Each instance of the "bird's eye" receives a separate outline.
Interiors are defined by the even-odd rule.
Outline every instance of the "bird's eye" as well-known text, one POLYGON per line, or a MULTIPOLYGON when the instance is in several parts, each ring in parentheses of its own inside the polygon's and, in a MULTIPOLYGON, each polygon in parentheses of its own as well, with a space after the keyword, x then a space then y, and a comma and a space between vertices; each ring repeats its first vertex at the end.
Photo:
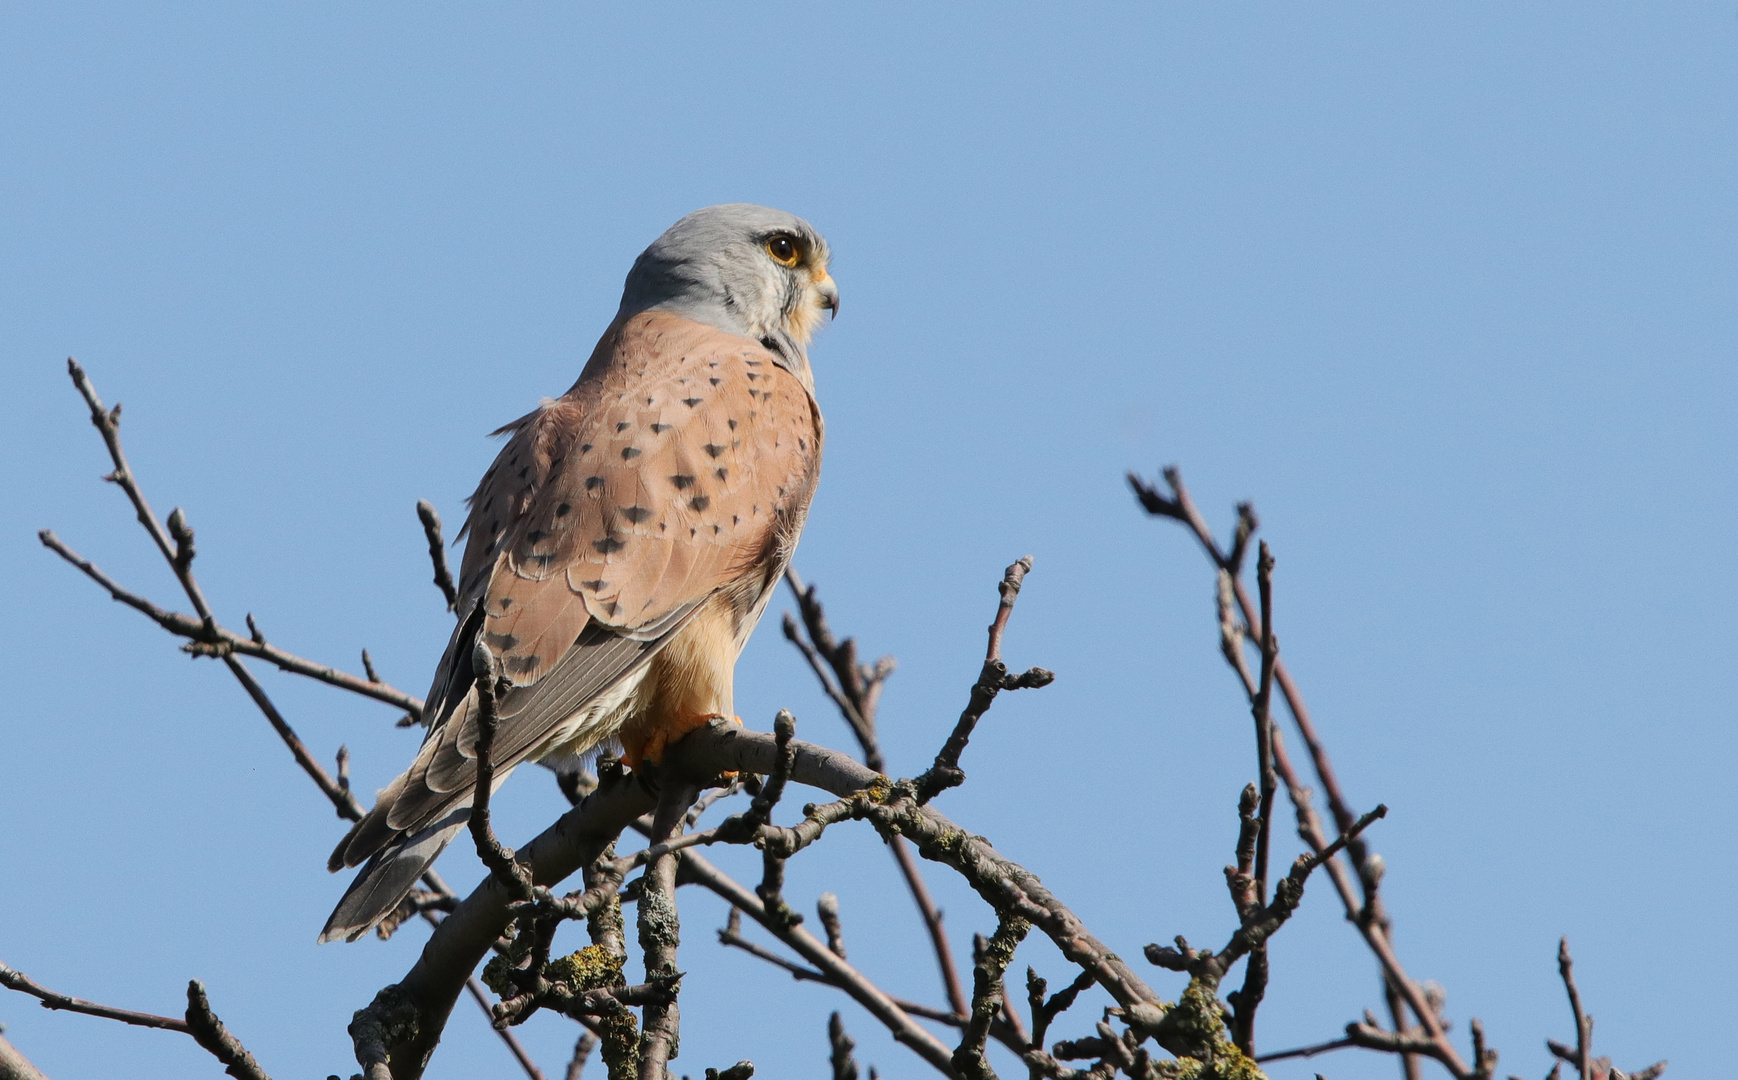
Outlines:
POLYGON ((798 260, 798 252, 792 237, 784 234, 777 234, 766 240, 766 249, 773 259, 785 267, 794 267, 798 260))

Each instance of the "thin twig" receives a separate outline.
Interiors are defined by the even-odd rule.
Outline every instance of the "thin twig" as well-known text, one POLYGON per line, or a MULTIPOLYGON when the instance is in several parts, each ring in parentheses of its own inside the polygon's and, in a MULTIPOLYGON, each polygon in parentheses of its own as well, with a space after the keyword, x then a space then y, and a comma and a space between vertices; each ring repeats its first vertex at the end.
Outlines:
POLYGON ((190 641, 182 649, 195 656, 226 657, 235 653, 262 659, 290 673, 301 675, 421 715, 422 700, 382 682, 372 681, 282 650, 260 637, 239 635, 213 620, 208 624, 202 619, 162 608, 126 589, 60 539, 52 530, 44 529, 38 532, 40 542, 87 576, 114 599, 146 615, 166 631, 190 641))
MULTIPOLYGON (((1273 631, 1271 578, 1274 563, 1265 540, 1259 545, 1258 576, 1262 613, 1261 658, 1260 676, 1251 710, 1255 724, 1259 785, 1258 805, 1255 817, 1253 860, 1248 870, 1253 901, 1258 906, 1266 903, 1272 826, 1272 813, 1277 777, 1274 767, 1274 725, 1269 711, 1277 649, 1273 631)), ((1269 968, 1265 941, 1250 952, 1242 988, 1230 996, 1234 1009, 1234 1042, 1246 1055, 1255 1056, 1255 1016, 1266 990, 1269 968)), ((1221 583, 1230 575, 1221 572, 1221 583)))
POLYGON ((1024 556, 1008 567, 999 586, 1000 600, 995 618, 990 627, 985 662, 955 727, 930 767, 916 779, 917 802, 921 805, 947 789, 962 784, 966 776, 958 764, 978 721, 987 711, 1000 691, 1046 686, 1055 679, 1053 672, 1035 667, 1018 676, 1010 675, 1001 657, 1002 638, 1016 598, 1026 575, 1033 566, 1032 556, 1024 556))
POLYGON ((419 500, 415 506, 427 540, 434 576, 433 581, 444 597, 448 612, 456 611, 457 591, 446 560, 441 519, 432 504, 426 500, 419 500))
POLYGON ((828 696, 832 699, 863 748, 867 765, 878 772, 884 771, 876 733, 876 708, 881 690, 894 668, 893 658, 883 657, 872 667, 859 666, 854 639, 837 640, 832 632, 814 586, 806 586, 794 568, 787 567, 785 574, 786 583, 797 603, 809 640, 804 641, 793 620, 787 615, 783 627, 786 638, 804 655, 828 696))
MULTIPOLYGON (((1424 1000, 1421 990, 1405 973, 1392 947, 1390 921, 1380 896, 1381 861, 1359 840, 1348 847, 1363 890, 1362 902, 1352 892, 1344 871, 1332 862, 1328 868, 1349 917, 1378 960, 1392 991, 1415 1012, 1438 1058, 1457 1077, 1473 1075, 1447 1037, 1439 1017, 1424 1000)), ((1257 523, 1249 504, 1239 504, 1238 540, 1231 553, 1222 553, 1175 467, 1167 467, 1162 473, 1173 494, 1168 498, 1133 472, 1127 477, 1141 505, 1152 515, 1172 518, 1186 525, 1220 573, 1222 594, 1234 600, 1249 634, 1260 638, 1265 626, 1237 575, 1246 541, 1257 523)), ((1357 819, 1343 793, 1326 750, 1284 661, 1274 658, 1273 675, 1312 760, 1340 832, 1345 833, 1357 819)), ((1275 731, 1275 763, 1295 804, 1303 837, 1319 852, 1327 843, 1306 793, 1285 755, 1275 731)), ((1242 666, 1241 656, 1227 649, 1227 658, 1251 695, 1259 691, 1242 666)), ((1228 618, 1229 601, 1221 600, 1222 638, 1228 618)), ((1409 1079, 1415 1071, 1403 1061, 1409 1079)), ((1408 1029, 1397 1021, 1397 1030, 1403 1034, 1408 1029)))
POLYGON ((1355 1047, 1357 1045, 1351 1038, 1342 1038, 1313 1045, 1260 1055, 1256 1060, 1259 1064, 1296 1058, 1306 1058, 1342 1049, 1355 1047))
POLYGON ((830 1061, 832 1072, 832 1080, 858 1080, 860 1074, 858 1066, 853 1056, 855 1043, 846 1032, 840 1013, 836 1011, 829 1016, 828 1030, 830 1046, 830 1061))
MULTIPOLYGON (((1233 563, 1229 555, 1221 553, 1208 526, 1193 502, 1178 470, 1169 466, 1162 472, 1174 495, 1169 500, 1132 472, 1127 478, 1144 508, 1152 515, 1171 517, 1187 525, 1215 566, 1230 573, 1235 599, 1251 634, 1259 637, 1262 633, 1261 621, 1236 573, 1240 566, 1233 563)), ((1276 659, 1274 677, 1305 743, 1337 824, 1343 832, 1357 816, 1344 795, 1323 742, 1316 731, 1307 708, 1283 661, 1276 659)), ((1239 533, 1254 529, 1254 514, 1247 504, 1239 504, 1239 533)), ((1365 859, 1354 849, 1354 862, 1362 866, 1365 859)))
POLYGON ((844 942, 837 896, 830 892, 824 892, 817 898, 817 913, 827 935, 828 947, 836 955, 842 959, 847 959, 847 952, 844 942))
POLYGON ((239 1080, 271 1080, 241 1043, 229 1034, 211 1009, 202 984, 195 979, 188 985, 186 1018, 180 1019, 112 1007, 52 991, 0 962, 0 986, 37 998, 44 1008, 72 1012, 120 1022, 128 1025, 173 1031, 188 1035, 225 1065, 228 1073, 239 1080))
MULTIPOLYGON (((684 877, 720 896, 736 909, 747 914, 805 960, 824 977, 818 980, 841 988, 887 1028, 896 1041, 903 1043, 948 1077, 954 1076, 950 1050, 930 1033, 912 1021, 909 1014, 878 987, 799 925, 789 925, 769 917, 758 896, 692 850, 682 853, 684 877)), ((764 957, 795 973, 797 966, 767 953, 764 957)))
POLYGON ((271 1080, 253 1056, 228 1030, 212 1009, 204 985, 198 980, 191 980, 188 986, 186 1020, 190 1033, 198 1044, 225 1065, 227 1074, 239 1080, 271 1080))
POLYGON ((515 853, 501 842, 492 830, 490 804, 493 789, 494 767, 492 749, 499 719, 497 709, 498 669, 492 653, 480 640, 472 654, 477 696, 476 721, 477 736, 474 749, 476 776, 468 827, 475 844, 478 857, 516 900, 528 901, 534 897, 529 872, 515 862, 515 853))
MULTIPOLYGON (((871 668, 857 663, 854 638, 835 639, 814 585, 806 586, 793 567, 786 567, 786 582, 797 602, 808 637, 806 641, 788 612, 784 621, 784 635, 797 647, 860 744, 865 765, 879 774, 886 770, 877 735, 877 710, 880 693, 896 667, 892 657, 883 656, 871 668)), ((934 903, 919 866, 902 836, 894 835, 886 842, 923 922, 949 1004, 957 1014, 966 1015, 969 1011, 940 909, 934 903)))
POLYGON ((934 902, 919 868, 903 836, 895 836, 888 838, 888 846, 918 908, 931 944, 943 982, 944 993, 956 1012, 962 1014, 968 1012, 961 983, 953 959, 944 924, 944 913, 934 902))
POLYGON ((130 1025, 175 1031, 192 1035, 186 1020, 116 1008, 58 993, 40 985, 21 972, 0 963, 0 986, 38 998, 46 1009, 68 1011, 118 1021, 130 1025))
POLYGON ((1665 1072, 1667 1062, 1661 1061, 1637 1072, 1623 1073, 1612 1066, 1608 1058, 1594 1058, 1592 1049, 1593 1017, 1584 1011, 1579 992, 1572 973, 1573 963, 1565 937, 1560 939, 1559 954, 1559 971, 1567 993, 1578 1031, 1577 1042, 1574 1047, 1569 1047, 1550 1039, 1546 1040, 1547 1047, 1561 1061, 1576 1067, 1581 1077, 1596 1080, 1606 1076, 1613 1078, 1626 1077, 1630 1080, 1652 1080, 1665 1072))
MULTIPOLYGON (((491 1025, 525 1073, 529 1080, 545 1080, 544 1075, 523 1045, 509 1028, 491 1025)), ((485 990, 474 976, 467 979, 466 988, 472 998, 481 1008, 486 1016, 492 1015, 493 1007, 485 990)))
MULTIPOLYGON (((789 973, 794 980, 812 982, 848 991, 849 986, 832 975, 790 960, 745 938, 741 932, 741 910, 733 907, 725 928, 717 931, 720 944, 742 951, 789 973)), ((970 1018, 966 1015, 889 995, 888 999, 902 1011, 910 1015, 962 1029, 970 1018)), ((764 912, 763 907, 755 914, 758 922, 764 912)))
MULTIPOLYGON (((138 610, 172 633, 191 639, 185 648, 197 655, 219 656, 292 753, 296 761, 333 804, 340 818, 356 822, 364 812, 346 784, 334 780, 313 756, 236 654, 252 656, 272 663, 282 669, 403 708, 412 717, 420 716, 423 702, 384 683, 351 675, 280 650, 268 644, 251 614, 246 619, 250 634, 244 638, 218 624, 192 571, 194 536, 179 508, 172 514, 167 532, 150 507, 126 457, 119 437, 120 404, 106 411, 83 368, 69 358, 68 372, 91 412, 91 419, 104 441, 115 469, 104 478, 120 486, 133 506, 138 519, 174 573, 200 618, 168 611, 123 588, 45 529, 38 535, 42 542, 109 592, 114 599, 138 610)), ((422 881, 442 899, 456 903, 457 898, 432 869, 423 874, 422 881)), ((425 918, 435 922, 432 912, 423 911, 425 918)))
POLYGON ((588 1030, 583 1030, 578 1038, 569 1064, 564 1075, 564 1080, 582 1080, 584 1069, 591 1054, 598 1046, 598 1038, 588 1030))
POLYGON ((1258 570, 1262 616, 1261 647, 1261 672, 1256 699, 1252 707, 1257 729, 1258 763, 1260 790, 1259 826, 1254 867, 1255 884, 1258 901, 1266 902, 1272 807, 1276 783, 1272 762, 1273 749, 1272 726, 1269 709, 1277 652, 1272 623, 1272 597, 1271 578, 1274 562, 1266 544, 1263 540, 1259 547, 1258 570))
POLYGON ((1560 975, 1565 987, 1574 1017, 1577 1033, 1576 1060, 1572 1063, 1578 1066, 1581 1080, 1591 1080, 1591 1068, 1592 1018, 1584 1012, 1578 990, 1573 977, 1573 961, 1569 951, 1566 937, 1561 937, 1558 960, 1560 975))
POLYGON ((1032 1032, 1030 1041, 1033 1046, 1041 1047, 1044 1043, 1050 1025, 1058 1015, 1072 1007, 1079 994, 1093 984, 1092 972, 1082 971, 1071 984, 1046 999, 1047 982, 1037 974, 1035 969, 1028 967, 1027 974, 1028 1001, 1032 1012, 1032 1032))

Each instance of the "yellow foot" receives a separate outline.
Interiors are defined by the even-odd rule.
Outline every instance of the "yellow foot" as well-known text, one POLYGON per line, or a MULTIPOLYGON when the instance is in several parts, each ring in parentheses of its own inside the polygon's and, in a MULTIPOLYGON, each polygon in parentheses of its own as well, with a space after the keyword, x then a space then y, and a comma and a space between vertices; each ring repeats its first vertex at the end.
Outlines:
POLYGON ((706 726, 714 720, 726 720, 741 727, 740 717, 711 713, 678 718, 654 726, 648 731, 622 735, 623 762, 636 772, 642 771, 643 762, 656 766, 660 764, 667 749, 691 732, 706 726))

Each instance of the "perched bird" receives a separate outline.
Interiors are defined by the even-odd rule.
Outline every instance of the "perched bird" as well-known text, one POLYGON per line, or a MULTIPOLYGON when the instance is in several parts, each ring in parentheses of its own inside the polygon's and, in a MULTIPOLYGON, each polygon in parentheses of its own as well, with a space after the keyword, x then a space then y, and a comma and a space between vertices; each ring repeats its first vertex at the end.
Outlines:
POLYGON ((733 666, 793 553, 818 479, 824 434, 806 349, 825 312, 836 314, 839 302, 825 241, 804 219, 748 203, 700 209, 677 222, 638 257, 626 280, 620 307, 571 390, 494 433, 511 436, 471 498, 458 591, 458 625, 435 672, 423 714, 427 734, 411 767, 379 793, 377 803, 333 851, 330 870, 366 864, 331 915, 319 940, 357 939, 393 910, 469 817, 476 780, 477 696, 473 653, 486 647, 504 682, 492 755, 497 787, 519 763, 618 745, 629 766, 658 762, 666 746, 715 717, 732 717, 733 666))

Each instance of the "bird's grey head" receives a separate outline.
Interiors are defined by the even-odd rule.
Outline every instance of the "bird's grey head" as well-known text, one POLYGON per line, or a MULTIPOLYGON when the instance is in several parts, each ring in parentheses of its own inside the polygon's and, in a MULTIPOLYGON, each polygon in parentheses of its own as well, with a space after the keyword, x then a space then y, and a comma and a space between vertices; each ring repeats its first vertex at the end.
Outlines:
POLYGON ((787 212, 742 202, 697 209, 673 225, 638 257, 626 280, 618 320, 651 309, 664 310, 758 340, 806 368, 806 346, 820 322, 822 310, 836 314, 839 303, 837 288, 827 271, 830 253, 825 241, 808 222, 787 212))

